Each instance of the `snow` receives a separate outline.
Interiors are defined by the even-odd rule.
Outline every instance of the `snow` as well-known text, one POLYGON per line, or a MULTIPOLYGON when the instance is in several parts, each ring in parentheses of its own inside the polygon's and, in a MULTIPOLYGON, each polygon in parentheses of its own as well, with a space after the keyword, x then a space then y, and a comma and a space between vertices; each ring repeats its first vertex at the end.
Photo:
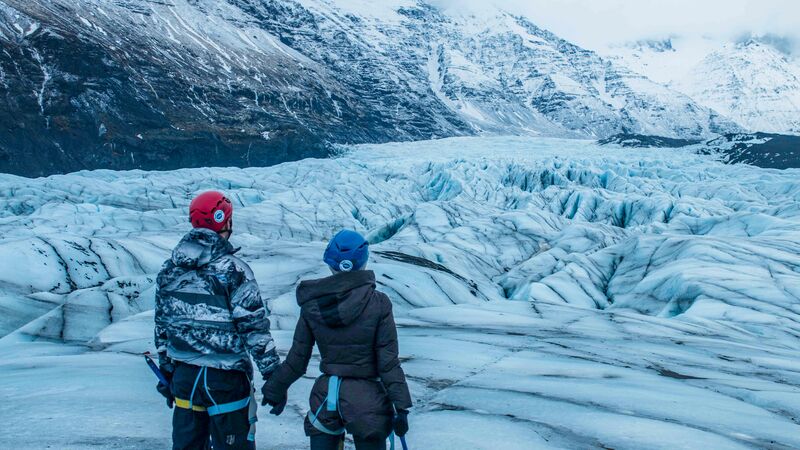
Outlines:
POLYGON ((403 8, 412 8, 417 6, 417 2, 413 0, 386 0, 379 2, 367 0, 300 0, 300 3, 309 8, 316 8, 339 12, 364 17, 374 21, 378 21, 392 24, 396 24, 402 20, 403 16, 397 12, 403 8))
MULTIPOLYGON (((697 65, 710 54, 724 46, 720 40, 707 37, 692 37, 676 36, 668 39, 669 48, 657 47, 653 48, 645 43, 621 45, 614 45, 600 52, 619 60, 636 71, 645 75, 653 81, 667 85, 675 81, 687 77, 692 68, 697 65)), ((663 42, 656 42, 656 44, 663 44, 663 42)))
POLYGON ((731 42, 723 39, 674 37, 664 41, 669 43, 669 48, 642 43, 616 46, 604 51, 610 57, 653 80, 687 95, 699 103, 733 120, 747 129, 755 131, 796 134, 800 132, 800 66, 795 59, 766 40, 756 37, 742 42, 731 42))
MULTIPOLYGON (((193 194, 206 189, 224 189, 236 204, 234 244, 243 247, 239 255, 251 264, 272 313, 275 340, 282 355, 288 350, 298 310, 292 293, 300 280, 328 274, 319 260, 327 239, 343 226, 358 229, 373 241, 370 267, 395 306, 403 362, 415 401, 408 444, 413 448, 459 449, 602 448, 799 448, 800 356, 800 170, 773 170, 726 163, 682 149, 636 149, 601 147, 590 141, 531 138, 482 137, 352 147, 334 159, 301 161, 267 168, 216 168, 155 172, 91 171, 33 180, 0 174, 0 383, 1 448, 168 448, 171 416, 139 354, 152 350, 153 276, 188 226, 184 212, 193 194)), ((310 386, 318 372, 316 355, 307 375, 291 388, 289 407, 278 419, 261 409, 257 437, 260 448, 306 449, 302 426, 310 386)))
POLYGON ((720 120, 709 110, 695 103, 692 99, 603 58, 593 52, 576 47, 521 17, 510 14, 487 3, 484 11, 477 15, 447 9, 446 19, 457 31, 440 34, 428 39, 426 72, 434 95, 475 129, 497 133, 519 133, 508 127, 537 130, 541 135, 565 137, 595 137, 618 133, 621 128, 659 136, 711 136, 713 130, 737 130, 738 126, 727 120, 720 120))
POLYGON ((749 129, 769 132, 800 133, 800 79, 797 66, 789 62, 785 55, 770 46, 753 41, 735 46, 727 46, 721 50, 710 54, 685 77, 676 82, 677 89, 686 93, 700 102, 735 120, 749 129))
MULTIPOLYGON (((473 7, 442 7, 439 2, 416 0, 304 0, 286 3, 195 0, 149 1, 55 0, 29 7, 26 1, 8 9, 9 13, 31 18, 20 24, 20 31, 33 27, 33 16, 42 21, 40 33, 89 36, 111 62, 137 73, 132 88, 138 101, 172 98, 176 112, 191 108, 192 114, 220 126, 257 135, 266 130, 255 121, 235 123, 220 122, 215 116, 259 117, 265 114, 275 119, 268 127, 309 128, 324 142, 366 142, 404 140, 482 133, 594 138, 611 136, 625 131, 665 136, 706 138, 718 132, 737 132, 743 129, 692 100, 582 48, 573 45, 490 2, 473 7), (134 67, 119 59, 124 55, 126 61, 146 61, 166 72, 134 67), (214 95, 233 96, 233 111, 246 110, 247 114, 230 113, 228 104, 214 100, 214 95), (343 121, 321 130, 315 123, 329 123, 333 113, 343 121), (169 75, 173 89, 161 82, 169 75), (360 122, 375 123, 375 127, 359 127, 360 122)), ((48 103, 65 94, 58 77, 74 82, 52 61, 42 67, 43 85, 34 87, 42 115, 46 116, 48 103)), ((131 101, 111 98, 104 101, 130 107, 131 101)), ((131 158, 132 166, 148 164, 146 158, 131 158)), ((91 115, 97 107, 83 101, 82 108, 91 115)), ((272 143, 287 139, 285 133, 273 133, 272 143)), ((177 120, 171 120, 173 127, 184 129, 177 120)), ((139 129, 129 133, 136 140, 139 129)), ((164 115, 173 109, 163 107, 164 115)))

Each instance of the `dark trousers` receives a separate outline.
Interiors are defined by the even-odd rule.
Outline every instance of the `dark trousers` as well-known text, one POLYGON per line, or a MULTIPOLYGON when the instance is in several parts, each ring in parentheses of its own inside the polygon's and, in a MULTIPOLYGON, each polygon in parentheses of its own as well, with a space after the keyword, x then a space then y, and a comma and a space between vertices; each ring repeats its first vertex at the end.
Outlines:
MULTIPOLYGON (((343 441, 343 435, 339 436, 325 434, 320 435, 312 435, 310 438, 310 450, 339 450, 344 447, 340 446, 343 441)), ((355 439, 354 441, 356 450, 386 450, 386 441, 366 441, 355 439)))
MULTIPOLYGON (((250 426, 248 407, 225 414, 210 416, 206 413, 182 408, 175 406, 173 418, 173 450, 209 450, 213 441, 213 450, 246 450, 254 448, 254 443, 246 441, 250 426)), ((230 371, 208 368, 206 373, 198 379, 202 367, 182 363, 178 363, 171 383, 174 397, 189 400, 191 396, 193 405, 206 407, 235 401, 251 396, 251 385, 246 373, 239 371, 230 371)))

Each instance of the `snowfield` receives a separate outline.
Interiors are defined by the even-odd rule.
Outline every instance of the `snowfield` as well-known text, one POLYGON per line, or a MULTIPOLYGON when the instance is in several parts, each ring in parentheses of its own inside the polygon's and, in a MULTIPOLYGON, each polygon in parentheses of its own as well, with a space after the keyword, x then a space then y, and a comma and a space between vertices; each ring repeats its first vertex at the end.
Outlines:
MULTIPOLYGON (((441 141, 359 146, 334 159, 301 161, 268 168, 234 169, 191 169, 168 172, 85 172, 32 180, 0 175, 0 397, 1 449, 169 448, 171 413, 154 388, 156 381, 138 354, 152 349, 153 277, 175 243, 189 228, 185 213, 192 194, 209 189, 225 190, 235 202, 234 242, 252 266, 271 309, 275 340, 285 355, 298 313, 292 290, 301 279, 327 275, 320 258, 327 239, 344 226, 367 233, 373 245, 370 267, 395 304, 403 359, 415 402, 408 439, 411 448, 444 450, 565 448, 664 449, 800 448, 800 170, 773 170, 723 163, 679 149, 637 149, 601 147, 590 141, 524 138, 455 138, 441 141)), ((258 448, 301 449, 308 446, 301 427, 310 387, 318 369, 313 361, 307 375, 291 389, 289 408, 277 418, 260 409, 258 448)))

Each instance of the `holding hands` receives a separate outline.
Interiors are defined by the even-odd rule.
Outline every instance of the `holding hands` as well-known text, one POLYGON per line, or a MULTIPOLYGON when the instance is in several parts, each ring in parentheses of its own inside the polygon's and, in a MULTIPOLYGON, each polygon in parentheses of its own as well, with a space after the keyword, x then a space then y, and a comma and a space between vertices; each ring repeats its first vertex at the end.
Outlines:
POLYGON ((268 404, 272 407, 269 413, 274 415, 279 416, 284 410, 288 400, 286 394, 279 398, 275 398, 272 394, 272 390, 268 389, 269 381, 269 377, 265 377, 265 382, 261 389, 263 397, 262 402, 262 406, 266 406, 268 404))

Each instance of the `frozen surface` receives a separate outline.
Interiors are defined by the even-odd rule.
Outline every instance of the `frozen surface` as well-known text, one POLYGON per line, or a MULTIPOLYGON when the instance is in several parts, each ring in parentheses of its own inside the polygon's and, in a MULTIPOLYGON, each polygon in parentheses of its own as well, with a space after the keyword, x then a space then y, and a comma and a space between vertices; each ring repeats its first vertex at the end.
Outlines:
MULTIPOLYGON (((184 215, 192 194, 205 189, 224 189, 236 202, 235 243, 252 266, 272 310, 275 339, 282 353, 288 350, 297 313, 292 291, 300 279, 326 275, 319 259, 327 238, 343 226, 367 233, 374 246, 370 266, 393 301, 400 328, 401 352, 416 403, 408 442, 415 448, 458 449, 605 448, 799 448, 800 432, 800 173, 723 164, 685 150, 608 148, 585 141, 520 138, 461 138, 439 141, 359 147, 336 159, 303 161, 262 169, 202 169, 167 172, 88 172, 32 180, 0 175, 0 395, 5 404, 0 410, 0 448, 166 448, 169 444, 169 412, 153 388, 154 379, 137 354, 152 349, 153 274, 188 227, 184 215)), ((258 435, 261 448, 298 449, 306 447, 301 424, 316 366, 313 361, 308 375, 292 388, 288 411, 278 419, 261 410, 258 435)))

